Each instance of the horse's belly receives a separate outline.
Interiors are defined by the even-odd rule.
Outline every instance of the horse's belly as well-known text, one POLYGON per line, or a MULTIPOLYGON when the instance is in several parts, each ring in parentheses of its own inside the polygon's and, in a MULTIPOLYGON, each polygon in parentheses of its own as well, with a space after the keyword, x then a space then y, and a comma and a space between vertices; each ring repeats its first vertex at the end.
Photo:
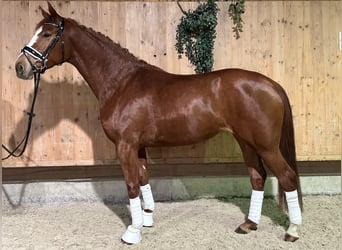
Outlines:
POLYGON ((207 139, 217 134, 217 132, 213 132, 211 133, 199 135, 193 135, 181 134, 173 133, 172 136, 168 135, 162 135, 157 137, 154 141, 150 143, 150 146, 179 146, 193 144, 207 139))
POLYGON ((153 136, 150 137, 149 144, 154 145, 167 145, 174 146, 192 144, 209 138, 221 131, 224 126, 221 125, 217 122, 212 119, 196 116, 190 116, 186 117, 179 117, 176 119, 172 119, 161 121, 155 125, 153 136))

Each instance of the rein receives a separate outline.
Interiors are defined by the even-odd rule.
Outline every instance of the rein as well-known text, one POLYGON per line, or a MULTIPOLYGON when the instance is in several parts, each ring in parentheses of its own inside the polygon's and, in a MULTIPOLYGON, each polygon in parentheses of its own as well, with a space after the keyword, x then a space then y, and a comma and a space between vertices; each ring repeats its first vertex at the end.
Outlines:
POLYGON ((29 116, 28 121, 28 123, 26 133, 22 140, 21 141, 12 151, 7 147, 3 144, 2 143, 2 148, 7 151, 8 155, 5 157, 1 160, 5 160, 12 156, 13 157, 21 157, 23 154, 25 152, 29 137, 32 123, 32 120, 35 115, 34 112, 34 108, 39 88, 40 74, 41 73, 34 73, 34 93, 30 111, 25 113, 29 116), (16 152, 23 143, 24 145, 20 153, 16 154, 16 152))
MULTIPOLYGON (((44 52, 42 53, 30 46, 25 46, 21 51, 29 62, 33 72, 34 76, 34 91, 33 98, 31 106, 30 111, 25 113, 29 116, 28 123, 26 133, 24 137, 18 145, 12 150, 8 149, 3 143, 2 148, 9 154, 1 160, 5 160, 11 157, 21 157, 26 149, 30 133, 33 117, 35 116, 34 112, 34 108, 39 89, 40 75, 44 73, 46 69, 46 62, 51 51, 55 47, 62 35, 64 28, 64 19, 62 19, 60 24, 58 25, 54 23, 46 23, 43 25, 51 25, 59 30, 50 44, 44 52), (39 60, 42 65, 38 68, 30 59, 29 54, 34 58, 39 60), (20 153, 16 154, 16 151, 20 148, 22 144, 24 145, 20 153)), ((62 55, 61 62, 59 65, 64 62, 64 40, 61 41, 62 55)))

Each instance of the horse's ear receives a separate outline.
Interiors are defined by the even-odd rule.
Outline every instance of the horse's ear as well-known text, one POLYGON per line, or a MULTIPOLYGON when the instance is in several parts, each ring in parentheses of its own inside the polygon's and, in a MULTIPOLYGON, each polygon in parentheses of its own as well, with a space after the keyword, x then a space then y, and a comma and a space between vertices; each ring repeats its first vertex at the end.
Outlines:
POLYGON ((48 4, 48 9, 51 16, 52 17, 54 18, 59 17, 59 16, 56 11, 50 3, 51 2, 47 2, 48 4))
POLYGON ((50 17, 49 13, 47 13, 40 5, 39 8, 41 10, 42 16, 46 19, 48 19, 50 17))

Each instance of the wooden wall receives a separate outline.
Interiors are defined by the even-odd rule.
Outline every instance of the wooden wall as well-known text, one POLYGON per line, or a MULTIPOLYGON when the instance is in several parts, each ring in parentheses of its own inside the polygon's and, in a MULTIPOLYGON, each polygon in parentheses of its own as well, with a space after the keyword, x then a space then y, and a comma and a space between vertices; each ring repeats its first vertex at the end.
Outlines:
MULTIPOLYGON (((341 159, 341 123, 342 53, 338 48, 338 31, 342 30, 341 1, 247 1, 244 19, 244 32, 239 40, 235 40, 231 31, 231 22, 227 13, 227 3, 220 2, 219 23, 217 27, 217 38, 215 44, 215 69, 230 67, 238 67, 261 72, 279 82, 287 90, 293 107, 298 159, 302 161, 336 160, 341 159)), ((97 103, 92 93, 78 72, 69 63, 62 66, 53 68, 43 75, 37 102, 32 132, 27 151, 22 158, 3 161, 3 167, 29 166, 59 166, 105 164, 115 163, 115 148, 104 135, 98 119, 97 103)), ((193 69, 185 59, 179 60, 174 47, 175 41, 175 32, 181 13, 175 2, 159 2, 59 1, 52 3, 61 15, 74 18, 83 24, 104 33, 142 59, 174 73, 192 73, 193 69)), ((29 108, 32 96, 33 82, 16 79, 13 65, 20 50, 32 37, 36 23, 42 18, 37 6, 46 7, 46 2, 26 1, 4 1, 2 5, 2 142, 13 147, 25 133, 27 117, 23 112, 29 108)), ((209 141, 185 147, 167 148, 155 148, 148 151, 152 163, 187 163, 241 161, 240 149, 229 134, 220 134, 209 141)), ((181 2, 184 9, 193 8, 197 3, 181 2)))

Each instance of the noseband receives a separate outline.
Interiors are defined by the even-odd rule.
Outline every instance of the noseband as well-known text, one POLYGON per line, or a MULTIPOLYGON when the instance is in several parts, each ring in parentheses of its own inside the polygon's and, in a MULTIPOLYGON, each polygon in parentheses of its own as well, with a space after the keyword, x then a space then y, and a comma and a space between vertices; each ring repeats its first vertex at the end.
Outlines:
MULTIPOLYGON (((22 53, 24 54, 31 66, 34 73, 44 73, 46 69, 46 63, 48 59, 48 57, 51 51, 56 45, 61 37, 62 37, 62 33, 64 29, 64 19, 62 19, 60 24, 58 25, 54 23, 45 23, 42 25, 50 25, 58 29, 58 31, 56 35, 45 51, 41 54, 39 51, 32 47, 27 45, 22 49, 22 53), (28 55, 30 55, 36 59, 38 59, 42 66, 38 67, 33 63, 30 59, 28 55)), ((62 53, 62 57, 61 64, 64 60, 64 42, 62 39, 61 43, 62 53)))

